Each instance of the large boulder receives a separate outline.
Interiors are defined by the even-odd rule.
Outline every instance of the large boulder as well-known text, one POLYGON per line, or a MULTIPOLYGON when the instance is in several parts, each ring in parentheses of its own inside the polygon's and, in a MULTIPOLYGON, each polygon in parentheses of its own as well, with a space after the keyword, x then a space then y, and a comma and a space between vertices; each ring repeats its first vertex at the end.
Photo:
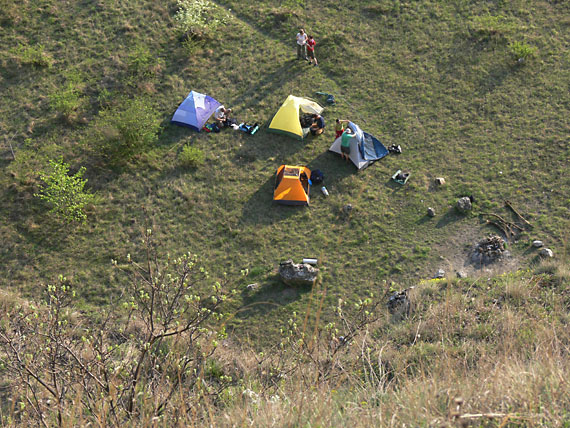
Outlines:
POLYGON ((387 303, 387 307, 390 313, 395 316, 401 318, 405 318, 410 314, 411 308, 411 302, 408 295, 409 291, 415 287, 410 287, 410 288, 397 292, 393 293, 389 298, 387 303))
POLYGON ((458 211, 462 213, 469 212, 472 208, 472 203, 470 198, 468 197, 462 197, 457 201, 457 205, 456 206, 458 211))
POLYGON ((317 279, 319 269, 307 264, 296 264, 290 259, 280 263, 279 270, 279 275, 284 283, 290 286, 313 286, 317 279))

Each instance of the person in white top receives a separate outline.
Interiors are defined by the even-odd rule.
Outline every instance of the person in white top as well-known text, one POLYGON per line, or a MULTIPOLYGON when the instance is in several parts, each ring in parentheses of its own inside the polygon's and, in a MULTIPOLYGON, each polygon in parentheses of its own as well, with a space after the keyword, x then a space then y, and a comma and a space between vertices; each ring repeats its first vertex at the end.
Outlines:
POLYGON ((231 109, 227 109, 222 105, 221 105, 215 110, 214 117, 214 118, 218 126, 221 128, 224 126, 229 117, 230 112, 231 114, 231 109))
POLYGON ((303 29, 300 29, 298 34, 296 35, 297 49, 297 55, 298 59, 302 59, 307 60, 306 43, 308 38, 306 34, 303 29))

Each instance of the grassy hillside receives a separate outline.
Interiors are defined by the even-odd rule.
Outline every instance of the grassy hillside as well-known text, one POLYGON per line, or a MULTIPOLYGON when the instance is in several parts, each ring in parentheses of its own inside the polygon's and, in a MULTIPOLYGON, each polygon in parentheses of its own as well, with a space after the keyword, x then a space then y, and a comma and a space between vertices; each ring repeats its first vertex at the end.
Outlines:
POLYGON ((125 280, 111 271, 111 260, 139 254, 142 231, 152 227, 163 251, 179 255, 188 250, 201 254, 213 278, 228 274, 240 288, 254 282, 261 285, 257 292, 238 294, 232 326, 237 337, 250 337, 254 343, 272 342, 293 311, 303 312, 311 295, 284 287, 275 276, 275 266, 286 258, 318 257, 326 295, 324 317, 330 317, 337 299, 356 300, 369 292, 384 293, 392 281, 404 288, 445 268, 449 275, 464 267, 465 249, 492 230, 478 214, 485 211, 510 216, 502 201, 508 198, 535 227, 509 243, 518 266, 533 262, 536 253, 529 249, 532 239, 542 239, 560 259, 567 257, 569 203, 568 84, 570 80, 568 3, 541 1, 486 2, 474 1, 349 1, 340 6, 327 2, 218 1, 215 11, 221 22, 214 33, 182 43, 174 19, 176 2, 64 2, 31 0, 23 2, 2 1, 0 127, 4 136, 0 180, 1 288, 36 296, 39 285, 65 273, 76 286, 84 309, 92 312, 121 291, 125 280), (324 110, 328 126, 325 135, 300 142, 262 130, 252 137, 228 129, 219 134, 200 134, 168 124, 173 112, 191 89, 209 94, 233 109, 237 119, 266 123, 289 94, 317 98, 316 90, 335 94, 339 103, 324 110), (61 154, 75 172, 84 165, 90 191, 96 194, 85 225, 62 225, 46 214, 48 207, 32 195, 38 191, 38 171, 61 154), (161 127, 157 142, 125 162, 99 148, 106 128, 102 111, 117 109, 133 98, 156 110, 161 127), (333 139, 332 122, 338 117, 352 120, 387 144, 401 144, 404 154, 388 157, 359 173, 327 150, 333 139), (291 208, 272 205, 273 174, 280 163, 303 164, 323 170, 330 198, 313 189, 311 208, 291 208), (316 37, 319 68, 295 60, 294 37, 300 25, 316 37), (205 152, 205 163, 192 169, 180 165, 178 154, 187 143, 205 152), (475 195, 474 214, 459 216, 452 207, 458 196, 475 195), (413 175, 405 187, 393 184, 389 177, 398 169, 409 169, 413 175), (512 52, 513 42, 525 43, 533 54, 520 63, 512 52), (349 217, 343 216, 342 207, 350 202, 354 208, 349 217), (448 184, 439 189, 432 180, 444 176, 448 184), (434 219, 425 216, 428 205, 438 212, 434 219))

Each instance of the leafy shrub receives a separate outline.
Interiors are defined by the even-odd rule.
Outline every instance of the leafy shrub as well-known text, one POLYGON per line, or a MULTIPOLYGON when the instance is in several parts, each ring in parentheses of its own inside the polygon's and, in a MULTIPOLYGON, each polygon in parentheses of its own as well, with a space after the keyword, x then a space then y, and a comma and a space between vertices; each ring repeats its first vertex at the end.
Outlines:
POLYGON ((532 57, 536 53, 536 48, 523 42, 516 41, 509 43, 508 47, 515 60, 522 62, 526 59, 532 57))
POLYGON ((177 0, 178 9, 174 17, 177 24, 178 31, 182 34, 191 34, 194 36, 203 36, 214 32, 220 25, 225 23, 226 16, 218 11, 216 5, 208 0, 177 0))
POLYGON ((58 112, 69 121, 74 112, 80 107, 82 101, 81 92, 81 76, 77 73, 71 73, 67 75, 67 80, 63 88, 49 95, 49 99, 51 107, 58 112))
POLYGON ((203 152, 199 148, 189 145, 185 145, 181 152, 180 151, 179 159, 182 165, 188 167, 196 167, 203 164, 205 160, 205 156, 203 152))
POLYGON ((64 221, 70 223, 76 221, 84 223, 86 220, 86 215, 84 211, 85 206, 91 202, 94 196, 83 189, 88 179, 82 179, 86 169, 82 166, 77 173, 73 175, 69 175, 69 166, 61 157, 56 160, 50 160, 48 170, 40 173, 40 177, 43 183, 40 186, 40 193, 33 195, 48 202, 52 207, 49 211, 64 221))
POLYGON ((53 64, 53 59, 46 53, 45 53, 43 45, 39 44, 34 46, 24 45, 20 45, 12 50, 12 52, 22 64, 29 65, 36 67, 43 67, 50 68, 53 64))
POLYGON ((96 122, 96 131, 99 149, 106 155, 111 157, 114 162, 119 162, 130 158, 136 154, 140 153, 151 144, 157 141, 160 127, 160 117, 158 112, 152 107, 147 99, 142 98, 124 99, 115 106, 101 111, 96 122))
POLYGON ((137 45, 130 53, 127 59, 127 64, 129 72, 132 76, 139 77, 143 77, 147 78, 156 75, 162 63, 162 60, 151 53, 147 47, 142 45, 137 45))

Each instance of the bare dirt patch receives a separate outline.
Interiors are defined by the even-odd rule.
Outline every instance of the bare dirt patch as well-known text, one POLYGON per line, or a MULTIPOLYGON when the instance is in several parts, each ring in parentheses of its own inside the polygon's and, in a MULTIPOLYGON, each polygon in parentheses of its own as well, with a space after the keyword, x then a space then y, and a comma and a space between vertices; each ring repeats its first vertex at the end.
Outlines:
POLYGON ((443 269, 447 276, 456 276, 474 277, 499 275, 511 271, 517 270, 522 265, 522 258, 508 251, 506 245, 501 254, 496 257, 483 257, 477 256, 479 245, 490 236, 490 231, 488 227, 471 225, 462 228, 447 239, 445 243, 438 247, 440 254, 440 264, 433 269, 434 273, 439 269, 443 269))

